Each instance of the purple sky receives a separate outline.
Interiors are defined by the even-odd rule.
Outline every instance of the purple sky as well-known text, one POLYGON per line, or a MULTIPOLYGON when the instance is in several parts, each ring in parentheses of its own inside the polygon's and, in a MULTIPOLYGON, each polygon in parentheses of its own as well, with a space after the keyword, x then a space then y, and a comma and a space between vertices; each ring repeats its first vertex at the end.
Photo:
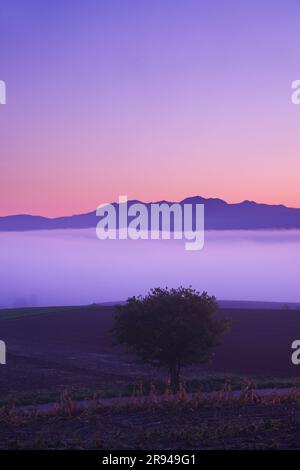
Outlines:
POLYGON ((0 0, 0 78, 7 82, 7 104, 0 107, 0 214, 24 213, 56 215, 93 210, 100 203, 115 200, 122 194, 146 200, 168 199, 177 200, 193 194, 221 197, 231 202, 247 199, 300 207, 299 160, 300 106, 291 105, 291 81, 300 78, 300 64, 298 50, 300 42, 300 2, 296 0, 235 1, 165 0, 59 0, 0 0))

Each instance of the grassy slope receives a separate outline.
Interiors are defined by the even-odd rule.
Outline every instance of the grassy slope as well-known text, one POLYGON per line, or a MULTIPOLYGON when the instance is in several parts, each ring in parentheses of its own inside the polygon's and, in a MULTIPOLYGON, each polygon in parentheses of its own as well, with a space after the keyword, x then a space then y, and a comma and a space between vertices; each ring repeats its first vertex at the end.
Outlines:
POLYGON ((83 306, 55 306, 51 307, 38 307, 10 308, 0 309, 0 320, 15 319, 24 317, 28 316, 48 314, 56 313, 71 312, 75 310, 80 310, 83 306))

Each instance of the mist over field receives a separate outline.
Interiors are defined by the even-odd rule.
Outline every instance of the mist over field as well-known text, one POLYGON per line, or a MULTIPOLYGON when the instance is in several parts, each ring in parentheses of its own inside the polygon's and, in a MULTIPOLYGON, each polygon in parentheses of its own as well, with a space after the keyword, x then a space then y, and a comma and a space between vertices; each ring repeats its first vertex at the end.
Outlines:
POLYGON ((72 305, 123 300, 129 296, 145 293, 150 287, 159 286, 193 285, 196 289, 205 290, 221 299, 291 302, 299 302, 300 248, 300 230, 280 231, 206 231, 204 249, 198 252, 189 252, 184 249, 184 240, 111 240, 101 241, 96 238, 95 229, 65 230, 0 233, 0 262, 1 268, 0 305, 14 307, 52 305, 72 305))

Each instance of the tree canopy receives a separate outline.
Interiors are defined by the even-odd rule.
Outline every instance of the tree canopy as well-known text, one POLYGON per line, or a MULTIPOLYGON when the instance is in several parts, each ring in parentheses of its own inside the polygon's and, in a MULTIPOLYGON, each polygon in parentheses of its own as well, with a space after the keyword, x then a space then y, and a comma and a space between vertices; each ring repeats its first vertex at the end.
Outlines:
POLYGON ((137 356, 140 362, 159 367, 165 367, 169 369, 171 384, 174 391, 178 389, 181 366, 208 361, 211 356, 213 348, 219 343, 219 339, 228 330, 229 322, 226 318, 216 319, 217 303, 215 297, 209 295, 205 292, 201 293, 192 288, 180 287, 176 289, 160 288, 154 288, 145 296, 132 297, 127 300, 126 304, 117 306, 113 333, 118 343, 127 345, 129 351, 137 356))

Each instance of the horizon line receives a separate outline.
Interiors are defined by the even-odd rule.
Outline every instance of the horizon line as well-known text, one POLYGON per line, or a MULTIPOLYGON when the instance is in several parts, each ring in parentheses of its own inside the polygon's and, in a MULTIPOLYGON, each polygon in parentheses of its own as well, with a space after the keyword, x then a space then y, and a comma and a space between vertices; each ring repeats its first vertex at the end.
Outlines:
MULTIPOLYGON (((252 203, 258 205, 262 205, 274 207, 283 207, 289 209, 300 209, 298 206, 293 207, 280 203, 274 204, 262 202, 258 202, 253 200, 245 199, 238 202, 228 202, 220 197, 204 197, 200 195, 196 195, 192 196, 188 196, 178 201, 171 200, 161 199, 154 201, 144 201, 140 199, 128 199, 127 203, 133 202, 133 201, 138 203, 149 204, 167 203, 171 204, 176 203, 181 203, 188 199, 200 198, 206 201, 213 200, 217 200, 229 205, 237 205, 245 203, 252 203)), ((45 219, 52 220, 68 217, 90 214, 96 211, 96 210, 99 205, 95 209, 82 212, 77 212, 54 216, 50 216, 26 212, 18 213, 14 213, 2 215, 0 213, 0 218, 17 217, 23 216, 32 217, 37 217, 45 219)), ((119 205, 118 201, 104 203, 107 204, 115 204, 119 205)))

